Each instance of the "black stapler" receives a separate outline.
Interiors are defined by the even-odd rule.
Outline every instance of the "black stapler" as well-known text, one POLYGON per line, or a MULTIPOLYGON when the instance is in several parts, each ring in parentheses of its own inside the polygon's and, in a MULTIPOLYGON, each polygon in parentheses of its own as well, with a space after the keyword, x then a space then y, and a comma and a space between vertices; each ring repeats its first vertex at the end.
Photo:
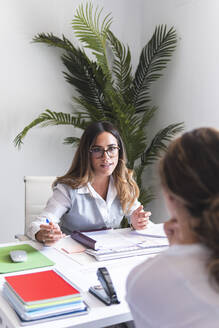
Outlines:
POLYGON ((98 268, 97 272, 98 280, 100 281, 101 285, 99 285, 93 286, 89 288, 89 292, 95 296, 107 305, 115 304, 119 304, 120 303, 117 297, 116 291, 115 290, 110 276, 108 271, 106 267, 100 267, 102 268, 98 268))

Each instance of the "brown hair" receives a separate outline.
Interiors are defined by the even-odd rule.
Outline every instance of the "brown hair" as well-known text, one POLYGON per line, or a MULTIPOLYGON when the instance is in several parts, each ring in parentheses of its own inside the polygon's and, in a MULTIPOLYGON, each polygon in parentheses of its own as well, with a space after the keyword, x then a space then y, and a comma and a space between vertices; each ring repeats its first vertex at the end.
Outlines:
POLYGON ((164 188, 178 197, 182 200, 192 217, 196 219, 194 224, 190 224, 201 243, 207 246, 212 252, 208 263, 208 267, 210 274, 216 281, 219 285, 219 131, 212 128, 200 128, 184 134, 170 144, 166 153, 160 163, 160 171, 161 181, 164 188))
POLYGON ((92 181, 94 174, 91 164, 91 154, 89 151, 91 147, 94 143, 98 135, 104 132, 108 132, 112 134, 117 140, 119 148, 119 158, 118 163, 112 175, 113 175, 114 181, 117 191, 123 210, 125 213, 130 209, 134 202, 139 196, 139 190, 137 185, 133 178, 133 171, 127 168, 125 164, 125 152, 123 143, 119 133, 111 123, 106 121, 101 122, 95 122, 89 125, 84 132, 80 140, 79 145, 77 149, 71 166, 67 173, 64 176, 58 177, 54 184, 61 183, 68 185, 74 189, 81 187, 92 181))

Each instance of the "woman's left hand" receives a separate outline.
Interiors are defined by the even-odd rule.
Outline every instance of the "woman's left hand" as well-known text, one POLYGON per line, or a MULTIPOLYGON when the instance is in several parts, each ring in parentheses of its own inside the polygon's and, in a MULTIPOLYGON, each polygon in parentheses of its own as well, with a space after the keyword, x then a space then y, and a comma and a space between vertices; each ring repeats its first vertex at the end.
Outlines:
POLYGON ((145 212, 142 205, 141 205, 132 213, 131 218, 131 223, 134 229, 136 230, 140 230, 145 229, 148 223, 149 218, 151 214, 151 212, 145 212))

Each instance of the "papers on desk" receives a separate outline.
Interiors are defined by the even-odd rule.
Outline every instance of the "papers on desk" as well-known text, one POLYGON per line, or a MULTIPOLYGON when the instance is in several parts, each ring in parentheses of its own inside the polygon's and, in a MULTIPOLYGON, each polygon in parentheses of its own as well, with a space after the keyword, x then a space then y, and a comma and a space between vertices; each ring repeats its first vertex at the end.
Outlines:
POLYGON ((158 224, 154 224, 153 222, 149 220, 148 224, 146 229, 140 230, 133 230, 132 233, 134 234, 151 237, 162 238, 167 238, 163 227, 163 223, 158 224))
POLYGON ((163 229, 163 224, 161 224, 157 227, 153 227, 157 225, 150 222, 149 226, 144 232, 141 230, 142 233, 128 229, 120 229, 104 231, 103 233, 97 232, 98 233, 93 232, 85 233, 90 237, 98 241, 102 246, 99 250, 88 249, 87 248, 85 252, 95 257, 99 261, 120 258, 139 255, 143 255, 157 253, 162 251, 167 248, 169 244, 167 238, 164 234, 163 229))
POLYGON ((46 271, 43 271, 5 277, 5 282, 3 286, 3 294, 18 316, 22 325, 39 322, 43 319, 53 318, 65 317, 65 315, 79 315, 87 313, 87 307, 83 301, 81 292, 77 287, 72 285, 62 274, 54 270, 50 270, 46 271))
POLYGON ((70 235, 67 236, 59 240, 53 247, 60 251, 70 255, 71 254, 80 253, 85 251, 86 249, 87 248, 78 242, 72 239, 70 235))
POLYGON ((163 224, 154 224, 150 220, 146 230, 131 230, 130 228, 122 229, 111 229, 88 232, 83 232, 84 235, 97 242, 96 245, 100 245, 98 250, 87 248, 70 237, 72 236, 67 236, 54 245, 55 248, 70 257, 73 256, 74 260, 78 260, 79 264, 89 261, 88 260, 85 253, 93 256, 93 259, 100 261, 104 260, 122 258, 131 256, 152 254, 160 252, 167 248, 169 244, 163 229, 163 224))

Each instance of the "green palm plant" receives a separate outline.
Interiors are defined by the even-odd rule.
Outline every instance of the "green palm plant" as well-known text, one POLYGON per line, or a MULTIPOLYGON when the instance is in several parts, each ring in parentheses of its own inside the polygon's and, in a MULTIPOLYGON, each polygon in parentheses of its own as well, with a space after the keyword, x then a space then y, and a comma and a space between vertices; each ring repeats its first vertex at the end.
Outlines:
MULTIPOLYGON (((135 171, 137 183, 140 189, 140 201, 145 205, 155 197, 151 187, 142 187, 142 175, 146 168, 158 159, 161 151, 165 151, 167 144, 175 134, 180 132, 183 127, 182 123, 171 124, 156 133, 152 140, 148 139, 147 127, 157 108, 151 105, 150 88, 152 83, 162 76, 161 72, 167 65, 175 49, 177 41, 176 31, 171 27, 168 31, 165 25, 157 26, 149 42, 143 47, 135 73, 132 69, 130 48, 118 40, 111 30, 112 18, 110 13, 102 19, 102 9, 94 8, 91 2, 84 5, 80 5, 76 11, 72 24, 73 30, 83 47, 76 47, 64 35, 60 38, 50 33, 39 33, 32 40, 37 43, 44 43, 50 46, 61 48, 63 52, 61 59, 66 69, 64 73, 65 79, 78 91, 78 96, 73 96, 73 102, 77 107, 72 114, 52 111, 47 109, 21 131, 14 140, 15 145, 19 147, 29 130, 36 126, 61 125, 70 125, 84 130, 90 122, 104 120, 110 121, 117 127, 125 144, 127 155, 127 166, 135 171), (90 56, 86 53, 87 48, 91 51, 90 56)), ((73 145, 78 143, 78 138, 71 136, 64 140, 64 143, 73 145)))

